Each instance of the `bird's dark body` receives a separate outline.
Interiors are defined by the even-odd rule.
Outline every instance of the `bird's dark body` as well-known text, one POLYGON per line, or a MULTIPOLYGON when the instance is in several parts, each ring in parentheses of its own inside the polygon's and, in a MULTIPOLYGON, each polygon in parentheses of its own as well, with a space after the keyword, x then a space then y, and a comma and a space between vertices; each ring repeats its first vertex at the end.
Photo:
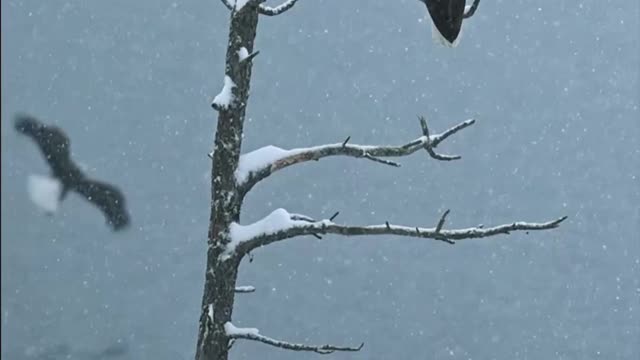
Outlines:
POLYGON ((419 0, 426 5, 431 18, 435 26, 440 33, 448 42, 453 44, 458 37, 460 33, 465 10, 465 0, 419 0))
POLYGON ((69 190, 74 190, 100 209, 107 219, 107 223, 115 230, 120 230, 128 226, 130 220, 126 208, 125 200, 120 190, 111 185, 87 178, 77 165, 72 160, 70 154, 70 140, 59 127, 45 125, 29 115, 16 115, 15 130, 33 139, 37 144, 51 169, 52 176, 60 181, 62 185, 60 200, 64 199, 69 190))

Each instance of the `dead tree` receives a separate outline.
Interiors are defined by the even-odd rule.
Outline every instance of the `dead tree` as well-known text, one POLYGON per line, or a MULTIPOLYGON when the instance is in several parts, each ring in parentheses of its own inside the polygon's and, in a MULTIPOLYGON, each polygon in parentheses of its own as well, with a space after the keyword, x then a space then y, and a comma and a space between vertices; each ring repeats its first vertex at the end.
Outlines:
POLYGON ((330 156, 345 156, 373 161, 384 165, 401 166, 388 158, 406 157, 423 149, 434 160, 447 161, 459 159, 458 155, 448 155, 437 152, 437 147, 449 137, 474 124, 475 120, 467 120, 441 133, 432 132, 424 118, 420 117, 421 132, 418 137, 396 146, 358 145, 350 143, 349 137, 339 143, 289 150, 269 146, 241 155, 242 138, 246 107, 248 103, 252 65, 258 53, 253 45, 260 15, 273 16, 282 14, 293 8, 298 0, 287 0, 278 7, 264 6, 264 0, 221 0, 230 12, 230 26, 223 89, 213 100, 212 107, 219 113, 213 151, 209 155, 212 160, 212 190, 210 224, 208 234, 207 262, 196 354, 196 360, 226 360, 232 344, 239 339, 252 340, 289 350, 308 351, 325 354, 337 351, 359 351, 363 346, 304 345, 277 340, 260 334, 257 329, 235 327, 232 320, 235 293, 254 292, 254 287, 236 287, 238 267, 243 257, 256 248, 289 238, 305 235, 320 237, 324 234, 336 234, 349 236, 390 234, 428 239, 453 244, 460 240, 480 238, 522 230, 542 230, 556 228, 566 217, 543 223, 517 222, 491 227, 475 227, 463 229, 448 229, 445 225, 448 210, 431 227, 403 226, 384 222, 380 225, 358 226, 340 224, 334 221, 337 214, 328 219, 317 220, 309 216, 291 213, 279 208, 255 224, 239 225, 241 206, 246 194, 259 182, 285 167, 330 156))

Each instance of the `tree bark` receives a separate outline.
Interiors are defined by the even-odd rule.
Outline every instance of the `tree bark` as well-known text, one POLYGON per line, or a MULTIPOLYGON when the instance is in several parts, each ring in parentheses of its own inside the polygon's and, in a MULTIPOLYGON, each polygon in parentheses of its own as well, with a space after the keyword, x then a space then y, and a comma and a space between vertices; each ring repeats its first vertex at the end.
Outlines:
POLYGON ((231 320, 233 307, 238 264, 240 259, 234 257, 224 260, 219 257, 229 240, 229 225, 240 220, 241 201, 234 174, 237 167, 241 150, 244 119, 249 96, 252 65, 251 59, 243 59, 240 54, 253 53, 254 44, 259 16, 257 2, 249 2, 239 11, 232 10, 225 69, 225 73, 236 85, 231 89, 233 96, 228 106, 218 108, 218 123, 215 136, 212 171, 212 192, 210 222, 208 238, 207 264, 196 354, 196 360, 224 360, 228 359, 229 339, 224 329, 224 324, 231 320), (244 47, 246 51, 240 51, 244 47))

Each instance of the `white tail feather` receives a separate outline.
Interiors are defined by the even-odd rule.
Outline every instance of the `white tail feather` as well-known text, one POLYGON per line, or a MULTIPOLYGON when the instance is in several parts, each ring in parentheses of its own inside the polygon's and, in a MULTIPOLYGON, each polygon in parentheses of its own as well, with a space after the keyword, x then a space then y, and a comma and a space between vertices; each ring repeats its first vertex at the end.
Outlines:
POLYGON ((62 191, 62 186, 61 182, 54 178, 48 176, 36 175, 28 175, 27 186, 28 193, 31 199, 36 205, 47 213, 53 213, 57 211, 59 203, 59 199, 62 191))

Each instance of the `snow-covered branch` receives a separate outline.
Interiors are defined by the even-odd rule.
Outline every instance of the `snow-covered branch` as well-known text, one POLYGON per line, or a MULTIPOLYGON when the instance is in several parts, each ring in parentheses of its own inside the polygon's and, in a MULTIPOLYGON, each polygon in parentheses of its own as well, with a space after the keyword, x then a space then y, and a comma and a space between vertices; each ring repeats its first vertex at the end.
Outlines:
MULTIPOLYGON (((272 16, 280 15, 290 9, 296 4, 298 0, 288 0, 281 4, 275 7, 270 7, 262 4, 266 0, 253 0, 256 3, 259 4, 259 13, 263 15, 272 16)), ((231 11, 239 11, 248 3, 252 0, 221 0, 221 1, 226 8, 231 11)))
POLYGON ((262 4, 259 8, 260 14, 270 16, 274 16, 279 15, 287 11, 293 7, 297 2, 299 0, 288 0, 283 3, 282 4, 275 7, 270 7, 263 5, 262 4))
POLYGON ((238 59, 240 64, 246 63, 252 61, 259 53, 259 51, 255 51, 251 54, 249 54, 247 49, 243 47, 238 51, 238 59))
POLYGON ((248 153, 241 156, 235 175, 242 193, 246 193, 257 183, 276 171, 292 165, 331 156, 347 156, 366 159, 392 166, 400 166, 400 164, 382 158, 407 156, 421 149, 425 150, 434 159, 446 161, 460 159, 459 155, 444 155, 435 152, 436 147, 450 136, 475 123, 473 119, 465 121, 437 135, 430 135, 425 117, 419 117, 423 135, 414 140, 402 145, 378 146, 349 144, 350 137, 341 143, 330 144, 312 147, 287 150, 272 146, 267 146, 248 153))
POLYGON ((435 227, 430 228, 396 225, 385 222, 384 224, 364 226, 341 225, 333 222, 336 213, 332 218, 318 221, 314 220, 309 217, 290 213, 283 209, 277 209, 264 218, 252 224, 245 226, 233 223, 230 229, 231 241, 222 255, 225 259, 235 254, 241 256, 256 248, 281 240, 304 235, 319 236, 319 234, 337 234, 347 236, 370 235, 394 235, 429 239, 441 241, 451 244, 461 240, 483 238, 503 234, 509 234, 513 231, 531 231, 552 229, 558 227, 567 217, 562 217, 555 220, 541 223, 523 222, 515 222, 486 228, 481 226, 459 229, 445 229, 444 226, 448 210, 442 215, 435 227))
POLYGON ((252 293, 256 291, 255 287, 251 286, 239 286, 235 288, 235 293, 252 293))
POLYGON ((479 5, 480 0, 474 0, 473 4, 465 7, 465 12, 463 18, 466 19, 472 17, 477 9, 479 5))
POLYGON ((357 347, 345 347, 330 345, 313 345, 299 344, 278 340, 259 334, 259 330, 255 328, 236 328, 231 322, 227 322, 224 327, 227 335, 230 339, 243 339, 257 341, 276 347, 289 350, 298 351, 304 351, 313 352, 321 354, 330 354, 337 351, 348 352, 355 352, 361 350, 364 345, 364 342, 357 347))

